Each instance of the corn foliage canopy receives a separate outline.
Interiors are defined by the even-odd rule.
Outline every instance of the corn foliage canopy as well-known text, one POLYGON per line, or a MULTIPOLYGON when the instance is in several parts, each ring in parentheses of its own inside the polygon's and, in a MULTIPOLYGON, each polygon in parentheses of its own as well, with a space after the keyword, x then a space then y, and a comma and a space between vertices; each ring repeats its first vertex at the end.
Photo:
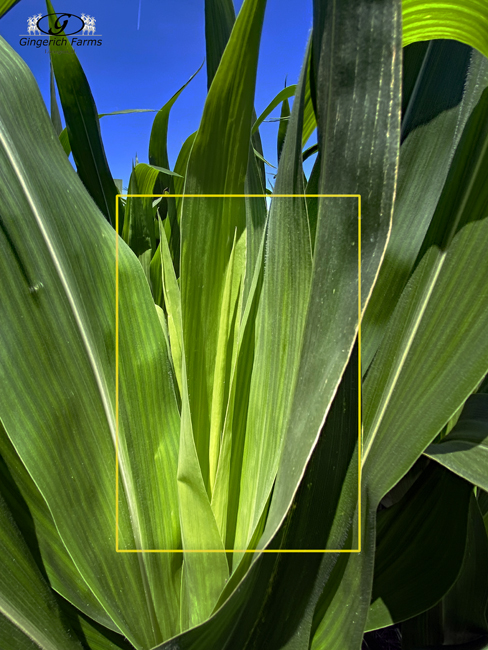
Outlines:
MULTIPOLYGON (((171 171, 166 142, 170 113, 185 85, 154 116, 147 163, 133 165, 127 195, 120 197, 105 156, 96 107, 86 78, 72 46, 51 44, 53 73, 50 117, 31 72, 11 47, 0 38, 0 646, 2 650, 359 650, 365 633, 401 623, 404 650, 425 647, 486 648, 488 589, 488 9, 485 1, 313 0, 313 26, 298 83, 283 90, 257 118, 253 95, 266 0, 246 0, 236 19, 232 0, 205 0, 208 93, 198 131, 188 136, 171 171), (259 125, 280 104, 279 163, 272 192, 267 189, 259 125), (318 153, 308 179, 301 162, 314 153, 318 153), (57 84, 66 126, 63 131, 54 91, 57 84), (317 146, 304 148, 316 128, 317 146)), ((0 2, 0 17, 16 2, 0 2)))

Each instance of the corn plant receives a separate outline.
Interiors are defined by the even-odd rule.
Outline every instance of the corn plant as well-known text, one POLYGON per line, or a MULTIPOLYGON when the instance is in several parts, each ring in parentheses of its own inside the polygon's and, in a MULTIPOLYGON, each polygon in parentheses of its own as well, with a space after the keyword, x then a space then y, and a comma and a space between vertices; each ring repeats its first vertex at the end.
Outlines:
MULTIPOLYGON (((401 629, 402 647, 483 648, 488 642, 488 254, 488 9, 484 1, 429 3, 393 0, 314 0, 313 26, 298 85, 285 88, 258 118, 254 110, 254 88, 266 0, 246 0, 236 19, 231 0, 205 0, 208 92, 198 132, 189 135, 172 170, 167 154, 168 117, 185 85, 155 114, 147 163, 134 164, 126 196, 119 196, 104 151, 94 99, 73 48, 52 43, 51 117, 27 66, 2 38, 0 42, 0 245, 1 249, 0 354, 0 646, 2 650, 225 650, 355 650, 376 645, 380 629, 401 629), (279 164, 272 192, 267 187, 260 133, 264 119, 280 104, 279 164), (318 154, 308 179, 301 163, 314 152, 318 154), (67 129, 63 127, 53 91, 56 82, 67 129), (303 150, 316 127, 317 146, 303 150)), ((0 16, 16 2, 0 2, 0 16)))

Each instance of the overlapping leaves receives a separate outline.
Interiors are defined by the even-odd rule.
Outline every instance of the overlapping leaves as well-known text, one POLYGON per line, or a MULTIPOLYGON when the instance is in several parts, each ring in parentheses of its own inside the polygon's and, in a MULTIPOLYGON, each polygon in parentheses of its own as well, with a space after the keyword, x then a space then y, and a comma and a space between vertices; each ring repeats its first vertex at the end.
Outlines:
MULTIPOLYGON (((206 2, 207 40, 215 27, 219 36, 209 47, 209 92, 200 128, 183 146, 174 173, 168 169, 166 142, 169 111, 178 93, 164 106, 155 123, 149 164, 134 167, 129 193, 151 194, 165 173, 171 192, 159 200, 128 198, 120 232, 130 251, 100 214, 112 221, 113 182, 103 152, 94 104, 74 51, 54 68, 81 182, 74 174, 46 116, 32 77, 11 50, 2 42, 1 83, 13 90, 0 110, 0 167, 6 192, 0 200, 0 238, 5 295, 0 314, 5 343, 0 352, 3 394, 0 415, 7 435, 2 437, 2 537, 6 578, 0 582, 1 628, 11 646, 124 648, 123 634, 137 648, 181 648, 251 647, 358 650, 365 627, 379 627, 433 607, 446 589, 474 582, 467 549, 485 553, 468 481, 484 487, 484 424, 468 410, 482 395, 471 396, 488 370, 486 267, 486 192, 488 101, 484 58, 452 44, 431 45, 422 66, 416 67, 404 122, 398 200, 394 205, 400 141, 400 2, 314 2, 314 30, 287 126, 280 131, 280 160, 274 195, 271 208, 240 196, 203 198, 203 194, 261 193, 263 178, 253 150, 259 150, 252 102, 265 0, 246 0, 235 24, 231 2, 206 2), (414 588, 395 592, 395 580, 436 553, 432 531, 448 528, 447 507, 456 505, 457 535, 437 560, 446 577, 414 603, 414 588), (431 468, 400 502, 375 519, 381 498, 396 484, 466 401, 466 408, 450 433, 426 452, 448 469, 431 468), (360 513, 357 424, 358 314, 372 294, 365 330, 380 332, 367 340, 363 472, 360 513), (444 64, 434 49, 453 56, 459 66, 452 94, 431 113, 429 73, 444 64), (307 187, 302 168, 302 147, 317 124, 319 156, 307 187), (361 302, 358 306, 358 230, 356 197, 319 199, 314 194, 362 195, 361 302), (426 199, 412 209, 420 162, 424 173, 437 172, 426 199), (115 240, 118 254, 118 400, 115 404, 115 240), (447 505, 422 527, 415 524, 415 513, 427 511, 438 490, 447 505), (408 526, 428 545, 405 544, 395 564, 388 560, 408 526), (349 550, 360 544, 361 553, 279 554, 299 548, 349 550), (415 240, 404 246, 410 215, 418 219, 415 240), (382 283, 387 282, 393 297, 382 307, 382 283), (443 159, 437 169, 428 154, 432 145, 443 159), (114 446, 118 446, 118 488, 114 479, 114 446), (258 547, 278 554, 242 553, 258 547), (85 138, 96 147, 86 156, 85 138), (26 543, 29 530, 40 543, 26 543)), ((405 19, 404 39, 415 33, 405 19)), ((456 15, 445 8, 446 26, 456 15)), ((482 611, 471 623, 483 626, 482 611)), ((454 608, 455 591, 444 606, 454 608)))

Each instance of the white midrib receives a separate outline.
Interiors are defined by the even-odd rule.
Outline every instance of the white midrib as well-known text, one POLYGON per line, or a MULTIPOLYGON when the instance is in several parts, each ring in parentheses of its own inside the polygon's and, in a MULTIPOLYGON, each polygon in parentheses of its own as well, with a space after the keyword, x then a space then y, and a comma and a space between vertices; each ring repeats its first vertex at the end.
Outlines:
MULTIPOLYGON (((20 184, 45 243, 67 298, 77 326, 94 375, 113 442, 115 448, 116 440, 115 420, 106 391, 103 379, 101 375, 86 331, 74 297, 72 293, 66 276, 45 228, 41 217, 17 163, 13 152, 5 136, 3 129, 0 129, 0 141, 20 184)), ((132 528, 136 544, 139 549, 143 549, 138 511, 133 501, 132 481, 130 479, 125 460, 125 454, 118 454, 120 474, 125 487, 127 502, 131 517, 132 528)), ((138 554, 140 561, 141 576, 145 586, 146 600, 151 598, 151 591, 147 589, 147 576, 140 554, 138 554)), ((152 619, 154 616, 154 606, 151 600, 148 604, 148 610, 152 619)), ((156 637, 160 628, 154 619, 156 637)), ((78 564, 74 562, 78 569, 78 564)))
POLYGON ((364 446, 362 457, 362 464, 363 468, 379 429, 392 395, 404 366, 407 357, 410 351, 433 292, 445 260, 447 253, 443 252, 440 257, 427 293, 424 296, 421 307, 419 311, 413 327, 408 338, 399 362, 385 398, 383 399, 381 409, 375 419, 375 425, 368 437, 364 446))

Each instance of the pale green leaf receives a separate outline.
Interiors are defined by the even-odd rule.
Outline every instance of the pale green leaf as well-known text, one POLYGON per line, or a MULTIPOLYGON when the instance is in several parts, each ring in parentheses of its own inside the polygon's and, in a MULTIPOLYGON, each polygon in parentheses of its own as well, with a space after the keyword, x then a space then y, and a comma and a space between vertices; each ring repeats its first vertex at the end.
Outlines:
POLYGON ((486 56, 488 56, 488 7, 484 1, 475 0, 403 0, 402 6, 403 22, 403 46, 413 42, 435 39, 452 39, 460 41, 477 49, 486 56))

